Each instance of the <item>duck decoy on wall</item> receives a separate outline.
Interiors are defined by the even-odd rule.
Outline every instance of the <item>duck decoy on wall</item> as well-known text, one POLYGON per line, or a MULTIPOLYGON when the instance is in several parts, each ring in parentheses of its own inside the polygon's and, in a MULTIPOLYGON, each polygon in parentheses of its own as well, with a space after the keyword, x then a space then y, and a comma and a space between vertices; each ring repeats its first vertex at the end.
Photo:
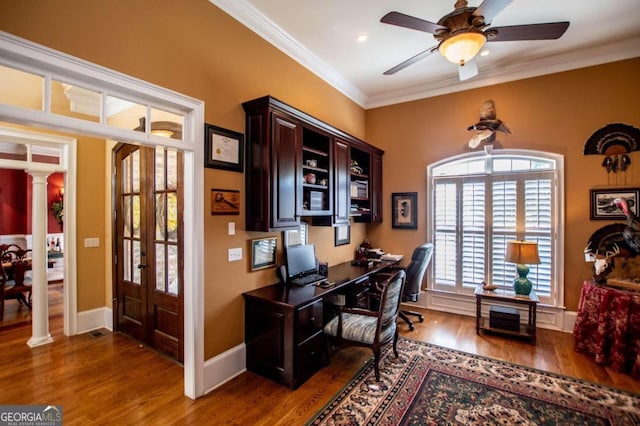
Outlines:
POLYGON ((474 130, 475 134, 471 138, 468 143, 469 148, 474 149, 483 144, 493 143, 495 140, 497 130, 506 134, 511 134, 510 130, 505 123, 498 119, 497 118, 495 104, 493 100, 488 100, 481 105, 479 121, 475 124, 468 127, 467 130, 470 131, 474 130))
POLYGON ((640 129, 633 126, 621 123, 611 123, 595 131, 586 142, 584 150, 584 155, 588 155, 597 154, 605 156, 601 165, 606 169, 608 184, 611 184, 611 177, 612 175, 615 183, 626 183, 626 172, 631 164, 631 158, 629 154, 640 149, 640 129), (621 182, 618 182, 618 173, 621 173, 621 182))

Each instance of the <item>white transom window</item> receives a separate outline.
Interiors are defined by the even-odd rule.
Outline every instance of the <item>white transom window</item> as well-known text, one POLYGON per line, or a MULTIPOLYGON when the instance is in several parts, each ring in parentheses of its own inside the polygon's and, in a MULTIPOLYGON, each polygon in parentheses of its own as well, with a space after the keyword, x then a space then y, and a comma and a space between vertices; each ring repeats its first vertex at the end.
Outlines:
POLYGON ((562 186, 563 156, 551 153, 517 150, 494 150, 491 155, 480 153, 466 154, 438 162, 428 167, 429 209, 428 223, 429 237, 435 246, 430 289, 457 294, 472 294, 477 285, 483 282, 498 285, 500 289, 511 290, 516 273, 515 265, 503 261, 508 240, 537 241, 541 264, 530 266, 529 278, 542 303, 555 306, 563 302, 558 282, 561 278, 559 254, 561 250, 563 205, 562 186))

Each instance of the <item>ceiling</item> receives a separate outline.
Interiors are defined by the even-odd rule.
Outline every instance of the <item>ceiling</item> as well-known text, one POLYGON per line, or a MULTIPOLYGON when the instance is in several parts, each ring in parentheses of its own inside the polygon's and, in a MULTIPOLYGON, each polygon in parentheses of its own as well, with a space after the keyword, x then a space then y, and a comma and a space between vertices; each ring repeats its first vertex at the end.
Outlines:
MULTIPOLYGON (((479 74, 470 80, 459 81, 457 67, 440 56, 437 52, 393 75, 385 76, 383 72, 418 53, 438 44, 432 34, 380 23, 380 18, 390 11, 395 11, 437 23, 441 17, 453 11, 455 0, 209 0, 214 4, 319 76, 363 107, 370 108, 434 96, 504 82, 640 56, 640 0, 514 0, 492 20, 491 27, 563 21, 571 22, 567 31, 559 40, 493 42, 484 46, 491 54, 477 58, 479 74), (358 42, 355 37, 360 34, 367 34, 367 42, 358 42)), ((468 0, 468 7, 478 7, 483 0, 468 0)))

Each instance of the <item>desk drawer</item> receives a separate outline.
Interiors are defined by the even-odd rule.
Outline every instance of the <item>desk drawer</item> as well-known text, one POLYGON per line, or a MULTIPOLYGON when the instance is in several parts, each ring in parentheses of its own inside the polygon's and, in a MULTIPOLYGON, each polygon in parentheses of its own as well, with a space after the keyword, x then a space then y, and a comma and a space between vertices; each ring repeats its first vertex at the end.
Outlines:
POLYGON ((355 283, 348 289, 346 302, 348 307, 355 307, 367 309, 369 308, 368 298, 367 293, 369 292, 370 284, 369 279, 370 278, 366 277, 355 283))
POLYGON ((298 343, 302 342, 322 329, 323 323, 323 300, 319 300, 298 309, 297 314, 298 318, 297 337, 296 342, 298 343))
POLYGON ((305 381, 324 365, 324 352, 325 348, 324 335, 321 333, 318 334, 302 344, 297 348, 296 363, 295 368, 296 372, 294 380, 294 388, 305 381))

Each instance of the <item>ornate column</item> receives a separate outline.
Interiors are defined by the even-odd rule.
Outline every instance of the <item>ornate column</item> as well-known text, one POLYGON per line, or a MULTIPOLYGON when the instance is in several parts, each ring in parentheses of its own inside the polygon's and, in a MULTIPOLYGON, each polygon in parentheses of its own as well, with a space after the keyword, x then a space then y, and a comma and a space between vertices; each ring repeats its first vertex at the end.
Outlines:
POLYGON ((47 265, 46 243, 48 206, 47 201, 47 182, 48 172, 33 171, 27 170, 33 179, 32 186, 32 307, 32 336, 27 343, 31 348, 53 342, 49 331, 47 265))

